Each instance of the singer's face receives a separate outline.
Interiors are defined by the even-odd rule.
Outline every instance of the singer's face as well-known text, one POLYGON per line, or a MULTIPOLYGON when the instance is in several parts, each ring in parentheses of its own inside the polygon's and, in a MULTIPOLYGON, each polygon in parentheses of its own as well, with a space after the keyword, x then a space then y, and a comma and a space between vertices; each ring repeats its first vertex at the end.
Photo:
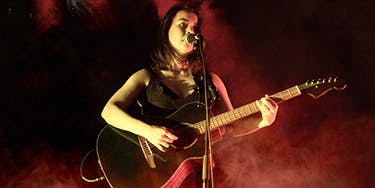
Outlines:
POLYGON ((192 52, 194 45, 193 43, 188 44, 190 43, 185 42, 185 37, 187 33, 193 33, 194 35, 198 22, 198 18, 196 14, 192 12, 181 10, 176 14, 170 27, 169 30, 168 34, 169 40, 171 44, 177 51, 179 53, 183 55, 192 52))

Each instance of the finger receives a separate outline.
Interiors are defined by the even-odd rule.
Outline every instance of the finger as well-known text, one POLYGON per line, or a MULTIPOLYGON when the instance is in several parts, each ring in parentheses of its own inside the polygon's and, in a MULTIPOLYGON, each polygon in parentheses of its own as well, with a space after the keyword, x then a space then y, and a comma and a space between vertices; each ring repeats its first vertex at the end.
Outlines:
POLYGON ((176 140, 179 138, 173 134, 169 131, 168 130, 166 127, 162 126, 160 128, 164 130, 164 135, 171 139, 176 140))
POLYGON ((269 102, 275 107, 277 107, 278 106, 276 102, 268 95, 266 93, 265 98, 268 102, 269 102))
POLYGON ((169 148, 169 143, 166 142, 161 140, 160 143, 161 146, 165 148, 162 149, 166 148, 169 148))
POLYGON ((266 108, 265 110, 265 107, 261 101, 262 100, 257 100, 256 103, 257 107, 258 107, 262 114, 264 114, 268 113, 267 110, 266 108))
POLYGON ((165 152, 167 150, 163 149, 165 148, 161 146, 163 145, 157 144, 159 145, 155 145, 159 150, 165 152))
POLYGON ((261 110, 261 105, 259 101, 260 100, 256 100, 256 104, 259 109, 261 110))
POLYGON ((269 98, 265 98, 265 99, 267 103, 266 104, 269 108, 273 110, 273 112, 276 112, 278 108, 278 105, 273 99, 269 98))
POLYGON ((260 100, 256 100, 255 103, 260 111, 263 112, 263 109, 261 103, 260 105, 260 100))
POLYGON ((168 143, 171 143, 175 140, 171 138, 170 138, 165 134, 163 135, 162 136, 162 140, 168 143))
POLYGON ((165 130, 165 134, 164 135, 168 138, 173 140, 171 141, 176 140, 179 138, 167 130, 165 130))
POLYGON ((272 113, 274 113, 274 106, 265 98, 260 99, 262 100, 263 105, 266 110, 272 113))

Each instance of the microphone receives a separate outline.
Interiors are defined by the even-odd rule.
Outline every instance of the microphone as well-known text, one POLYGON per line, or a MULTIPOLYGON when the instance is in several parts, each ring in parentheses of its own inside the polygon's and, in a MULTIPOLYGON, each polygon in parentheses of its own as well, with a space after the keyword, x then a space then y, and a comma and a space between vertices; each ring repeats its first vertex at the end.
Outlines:
POLYGON ((185 36, 184 41, 189 44, 194 43, 200 40, 200 36, 197 32, 197 34, 187 33, 185 36))

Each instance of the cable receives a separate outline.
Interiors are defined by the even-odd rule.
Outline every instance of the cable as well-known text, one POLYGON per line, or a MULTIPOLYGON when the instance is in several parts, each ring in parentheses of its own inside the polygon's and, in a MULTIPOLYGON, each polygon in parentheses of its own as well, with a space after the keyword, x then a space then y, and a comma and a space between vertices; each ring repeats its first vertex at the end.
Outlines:
MULTIPOLYGON (((102 174, 100 177, 93 179, 89 179, 85 177, 84 178, 83 171, 83 165, 88 156, 94 151, 96 150, 94 149, 92 149, 92 150, 88 152, 82 160, 80 166, 80 174, 82 179, 87 182, 92 183, 100 181, 105 179, 105 178, 102 174)), ((100 172, 99 173, 100 175, 100 172)))

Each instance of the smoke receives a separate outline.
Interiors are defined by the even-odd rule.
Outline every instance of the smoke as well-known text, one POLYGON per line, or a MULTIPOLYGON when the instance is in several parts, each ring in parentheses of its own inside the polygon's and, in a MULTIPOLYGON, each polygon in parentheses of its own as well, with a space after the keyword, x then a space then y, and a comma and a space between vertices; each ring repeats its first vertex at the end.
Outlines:
MULTIPOLYGON (((374 141, 374 117, 368 109, 366 102, 361 104, 356 87, 360 85, 354 76, 344 75, 348 82, 348 88, 342 91, 331 91, 316 100, 304 95, 281 104, 277 119, 273 125, 241 138, 233 138, 227 137, 214 145, 215 157, 215 177, 216 187, 266 187, 367 187, 372 185, 374 174, 371 168, 374 163, 375 150, 371 145, 374 141)), ((246 3, 240 6, 235 3, 227 2, 208 10, 203 17, 208 24, 203 30, 207 44, 207 52, 211 70, 215 70, 224 80, 233 103, 235 107, 251 102, 267 93, 271 94, 302 83, 307 79, 314 79, 335 74, 344 74, 351 70, 351 63, 337 63, 343 56, 347 56, 347 49, 353 47, 340 40, 346 35, 352 36, 352 33, 343 32, 336 36, 332 33, 339 33, 339 29, 332 28, 325 33, 328 37, 314 31, 296 30, 293 25, 297 27, 307 19, 315 16, 314 8, 301 6, 298 15, 304 15, 299 17, 292 16, 288 8, 277 10, 273 9, 267 5, 246 3), (270 11, 275 10, 280 17, 275 17, 270 11), (324 38, 330 38, 332 43, 326 44, 324 38), (303 9, 307 9, 303 14, 299 14, 303 9), (341 41, 341 47, 336 41, 341 41), (322 46, 327 50, 322 52, 322 46), (263 14, 257 15, 261 10, 263 14), (310 38, 314 39, 313 43, 310 38)), ((325 23, 330 22, 321 17, 315 17, 322 22, 312 23, 318 28, 326 28, 325 23)), ((340 10, 336 10, 332 4, 330 12, 324 12, 334 16, 343 14, 340 10)), ((351 20, 341 21, 348 28, 356 24, 351 20)), ((356 32, 359 37, 368 31, 364 29, 356 32)), ((319 6, 320 2, 316 2, 308 6, 319 6)), ((348 73, 358 75, 364 76, 357 72, 348 73)), ((338 24, 338 28, 344 27, 338 24)))
MULTIPOLYGON (((266 94, 271 94, 313 78, 329 75, 333 72, 344 74, 348 79, 348 88, 342 92, 332 91, 317 100, 303 95, 280 105, 277 119, 273 125, 246 136, 238 138, 227 137, 214 145, 216 187, 370 187, 374 182, 375 148, 371 145, 375 142, 374 118, 371 101, 368 96, 372 96, 373 92, 367 81, 372 81, 371 70, 365 63, 373 62, 370 49, 375 44, 372 36, 373 30, 369 6, 360 3, 353 5, 348 1, 326 2, 318 0, 306 3, 302 1, 291 5, 275 1, 268 3, 257 2, 205 1, 202 5, 203 28, 202 33, 206 42, 206 60, 209 70, 217 73, 224 82, 235 107, 251 102, 266 94)), ((2 122, 0 135, 15 146, 1 146, 0 187, 108 187, 105 182, 87 183, 81 179, 79 171, 80 164, 87 151, 81 145, 94 143, 94 138, 86 135, 97 133, 99 120, 97 111, 116 87, 125 80, 124 72, 134 69, 146 52, 139 54, 149 42, 155 27, 148 24, 155 24, 154 17, 162 15, 175 1, 154 1, 158 8, 158 12, 153 12, 155 7, 148 1, 83 1, 69 0, 65 6, 74 7, 76 17, 90 15, 87 23, 70 30, 68 20, 62 21, 70 10, 64 10, 63 4, 52 0, 48 1, 34 0, 36 27, 41 31, 46 31, 59 24, 62 30, 48 36, 50 45, 26 53, 40 38, 32 38, 23 52, 9 49, 10 57, 24 58, 19 62, 10 61, 14 69, 4 68, 26 80, 21 83, 18 78, 6 85, 17 91, 5 106, 8 121, 2 122), (20 69, 26 72, 36 72, 36 77, 24 76, 20 69), (70 134, 69 142, 64 136, 56 136, 61 132, 70 134), (26 56, 17 54, 38 52, 37 54, 26 56), (94 28, 90 34, 86 27, 94 28), (50 53, 56 48, 59 53, 50 53), (75 132, 70 132, 79 125, 75 132), (35 58, 29 62, 28 57, 35 58), (89 70, 90 74, 82 74, 89 70), (72 103, 76 109, 72 110, 72 103), (52 75, 43 77, 39 75, 52 75)), ((97 161, 89 161, 88 176, 97 177, 97 161)), ((13 49, 19 50, 17 41, 13 49)))
MULTIPOLYGON (((97 187, 105 187, 105 182, 95 183, 87 183, 83 181, 79 175, 79 170, 82 159, 85 154, 76 149, 64 150, 52 147, 46 143, 39 142, 33 144, 29 147, 21 150, 18 156, 14 154, 18 152, 11 153, 9 149, 3 148, 1 153, 3 157, 2 163, 0 170, 2 171, 1 182, 2 187, 11 188, 56 188, 60 188, 97 187)), ((95 177, 96 170, 93 161, 86 161, 90 164, 86 164, 85 175, 95 177)))
POLYGON ((373 182, 372 178, 373 174, 371 167, 374 162, 374 158, 375 150, 370 146, 374 139, 374 118, 367 114, 352 116, 348 116, 341 114, 325 118, 319 122, 310 123, 308 122, 295 124, 291 127, 285 126, 288 122, 279 119, 274 125, 242 138, 227 139, 218 143, 215 147, 217 152, 216 158, 219 168, 216 181, 220 187, 333 187, 369 187, 373 182))

